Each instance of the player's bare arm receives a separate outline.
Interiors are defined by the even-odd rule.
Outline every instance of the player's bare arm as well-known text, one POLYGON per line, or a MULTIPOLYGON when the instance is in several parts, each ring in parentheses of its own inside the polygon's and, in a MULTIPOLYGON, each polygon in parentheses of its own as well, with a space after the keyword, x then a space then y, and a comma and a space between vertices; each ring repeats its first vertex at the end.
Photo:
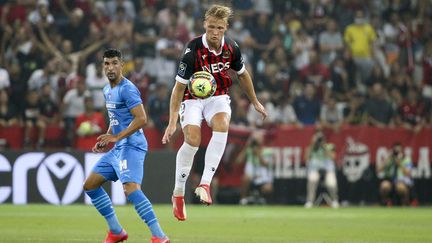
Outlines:
POLYGON ((106 145, 110 143, 114 143, 124 138, 129 136, 135 132, 140 129, 145 125, 147 121, 147 117, 144 109, 142 104, 140 104, 131 109, 130 111, 134 118, 127 128, 123 130, 119 133, 115 135, 109 133, 101 135, 97 138, 98 142, 102 145, 106 145))
POLYGON ((174 86, 170 101, 170 106, 169 123, 165 131, 164 135, 162 139, 162 143, 165 144, 169 142, 171 137, 175 132, 176 131, 177 123, 179 112, 181 102, 183 98, 186 87, 186 85, 179 82, 176 82, 175 86, 174 86))
POLYGON ((243 73, 238 76, 240 85, 243 90, 246 94, 251 102, 254 106, 255 110, 261 114, 264 120, 267 116, 267 113, 264 107, 259 101, 256 96, 253 85, 250 75, 246 69, 243 73))

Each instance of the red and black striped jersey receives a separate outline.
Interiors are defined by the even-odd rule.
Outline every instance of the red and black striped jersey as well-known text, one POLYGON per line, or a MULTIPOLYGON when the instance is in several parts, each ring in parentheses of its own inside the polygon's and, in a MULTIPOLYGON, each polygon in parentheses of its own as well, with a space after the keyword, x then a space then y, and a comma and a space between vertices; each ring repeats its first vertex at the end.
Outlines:
MULTIPOLYGON (((232 84, 232 80, 228 73, 228 69, 232 69, 240 75, 245 71, 243 60, 239 47, 236 42, 226 37, 222 37, 222 46, 218 53, 215 51, 209 49, 206 39, 206 34, 195 38, 189 42, 179 63, 176 79, 179 83, 187 84, 192 74, 198 71, 206 71, 211 73, 214 77, 217 84, 217 88, 214 96, 218 95, 227 94, 229 88, 232 84)), ((195 99, 189 92, 187 88, 184 96, 184 100, 189 99, 195 99)))

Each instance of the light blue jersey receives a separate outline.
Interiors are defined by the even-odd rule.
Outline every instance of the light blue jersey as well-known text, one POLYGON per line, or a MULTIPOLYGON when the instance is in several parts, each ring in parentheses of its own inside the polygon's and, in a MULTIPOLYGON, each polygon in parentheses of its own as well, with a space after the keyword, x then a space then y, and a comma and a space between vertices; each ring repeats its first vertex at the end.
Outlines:
MULTIPOLYGON (((98 161, 93 169, 93 172, 100 174, 107 180, 115 181, 119 179, 122 183, 133 182, 141 184, 143 176, 144 161, 148 147, 147 141, 141 128, 139 130, 127 137, 122 139, 116 143, 114 148, 109 151, 98 161)), ((124 77, 113 89, 108 83, 103 89, 110 122, 110 126, 113 134, 117 134, 128 127, 134 118, 130 111, 132 108, 142 104, 140 93, 134 84, 124 77)))
MULTIPOLYGON (((134 117, 131 113, 130 110, 136 106, 142 104, 140 93, 134 84, 130 80, 123 78, 118 85, 113 88, 108 83, 103 89, 103 91, 106 102, 106 108, 107 108, 110 121, 110 126, 114 135, 117 134, 128 127, 134 117)), ((116 143, 115 147, 130 146, 147 151, 148 145, 142 129, 140 129, 128 137, 121 140, 116 143)))

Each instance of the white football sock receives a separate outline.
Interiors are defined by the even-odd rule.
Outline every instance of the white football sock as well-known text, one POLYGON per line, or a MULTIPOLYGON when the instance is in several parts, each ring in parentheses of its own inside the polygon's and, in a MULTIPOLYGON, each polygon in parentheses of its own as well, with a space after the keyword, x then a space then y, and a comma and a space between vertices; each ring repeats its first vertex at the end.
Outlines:
POLYGON ((202 176, 200 184, 210 184, 222 157, 226 146, 228 133, 226 132, 213 132, 205 153, 205 165, 202 176))
POLYGON ((180 148, 177 154, 176 159, 176 167, 175 182, 175 186, 173 194, 175 196, 184 196, 185 192, 185 185, 190 172, 191 168, 193 164, 194 155, 195 155, 198 149, 198 147, 194 147, 184 142, 182 146, 180 148))

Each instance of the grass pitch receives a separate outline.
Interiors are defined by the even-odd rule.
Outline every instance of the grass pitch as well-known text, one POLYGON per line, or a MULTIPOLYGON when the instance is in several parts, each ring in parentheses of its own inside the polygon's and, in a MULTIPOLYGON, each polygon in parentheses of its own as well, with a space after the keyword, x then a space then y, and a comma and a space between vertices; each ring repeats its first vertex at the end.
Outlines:
MULTIPOLYGON (((387 242, 432 242, 432 208, 380 208, 376 207, 348 208, 341 208, 337 210, 326 208, 305 209, 301 207, 277 206, 250 206, 246 207, 213 205, 209 207, 199 205, 187 205, 188 213, 188 219, 184 222, 177 221, 172 215, 171 205, 155 205, 155 210, 163 229, 169 236, 172 242, 234 243, 249 242, 387 242)), ((23 206, 5 205, 0 205, 0 242, 101 242, 106 233, 106 226, 104 220, 91 205, 54 206, 48 205, 27 205, 23 206)), ((149 242, 150 235, 144 223, 138 218, 132 206, 116 206, 118 218, 129 234, 129 242, 149 242)))

